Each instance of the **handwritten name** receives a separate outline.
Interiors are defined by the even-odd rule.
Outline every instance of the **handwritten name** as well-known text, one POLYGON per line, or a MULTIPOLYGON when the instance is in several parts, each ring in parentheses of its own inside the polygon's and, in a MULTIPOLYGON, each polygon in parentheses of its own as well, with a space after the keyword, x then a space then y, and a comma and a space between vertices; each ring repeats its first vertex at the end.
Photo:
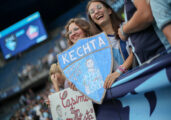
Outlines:
POLYGON ((65 91, 61 94, 60 92, 59 96, 62 102, 62 106, 65 108, 70 107, 74 107, 72 106, 81 102, 87 102, 89 100, 86 96, 82 95, 78 96, 75 96, 75 98, 71 97, 67 99, 68 94, 67 91, 65 91))

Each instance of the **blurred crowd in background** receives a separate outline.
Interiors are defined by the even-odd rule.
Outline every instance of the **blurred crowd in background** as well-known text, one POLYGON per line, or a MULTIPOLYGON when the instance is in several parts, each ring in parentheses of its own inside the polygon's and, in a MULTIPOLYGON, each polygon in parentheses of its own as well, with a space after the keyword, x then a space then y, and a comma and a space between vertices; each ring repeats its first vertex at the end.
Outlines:
POLYGON ((32 89, 30 89, 24 94, 22 94, 18 100, 18 110, 11 116, 11 120, 52 120, 52 118, 49 107, 45 104, 45 100, 47 99, 49 93, 54 91, 53 87, 52 87, 51 83, 47 82, 45 88, 42 89, 36 92, 32 91, 32 89))

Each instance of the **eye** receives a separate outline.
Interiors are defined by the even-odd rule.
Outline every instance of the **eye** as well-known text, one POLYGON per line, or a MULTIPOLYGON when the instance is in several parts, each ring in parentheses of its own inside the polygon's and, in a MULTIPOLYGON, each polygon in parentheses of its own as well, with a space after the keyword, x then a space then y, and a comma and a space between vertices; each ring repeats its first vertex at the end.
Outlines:
POLYGON ((75 27, 74 30, 75 31, 79 30, 79 28, 77 27, 75 27))
POLYGON ((68 31, 68 35, 71 35, 72 33, 72 31, 68 31))
POLYGON ((103 7, 101 4, 99 4, 95 7, 99 10, 103 7))
POLYGON ((91 9, 89 12, 89 14, 93 14, 94 13, 94 9, 91 9))

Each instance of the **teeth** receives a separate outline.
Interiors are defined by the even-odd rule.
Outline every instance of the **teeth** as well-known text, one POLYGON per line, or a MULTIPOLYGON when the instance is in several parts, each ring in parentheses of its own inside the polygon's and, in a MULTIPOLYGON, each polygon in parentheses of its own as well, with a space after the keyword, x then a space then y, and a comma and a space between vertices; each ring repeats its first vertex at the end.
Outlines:
POLYGON ((104 16, 102 15, 100 15, 95 18, 98 20, 104 16))

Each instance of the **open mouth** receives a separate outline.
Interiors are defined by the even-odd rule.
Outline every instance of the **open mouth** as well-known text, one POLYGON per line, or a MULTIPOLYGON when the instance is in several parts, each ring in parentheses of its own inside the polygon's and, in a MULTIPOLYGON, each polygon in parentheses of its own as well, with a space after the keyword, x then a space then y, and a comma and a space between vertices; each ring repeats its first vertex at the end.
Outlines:
POLYGON ((79 35, 75 35, 74 37, 74 41, 76 41, 81 37, 79 35))
POLYGON ((105 16, 103 15, 98 15, 97 14, 96 19, 99 20, 105 16))

